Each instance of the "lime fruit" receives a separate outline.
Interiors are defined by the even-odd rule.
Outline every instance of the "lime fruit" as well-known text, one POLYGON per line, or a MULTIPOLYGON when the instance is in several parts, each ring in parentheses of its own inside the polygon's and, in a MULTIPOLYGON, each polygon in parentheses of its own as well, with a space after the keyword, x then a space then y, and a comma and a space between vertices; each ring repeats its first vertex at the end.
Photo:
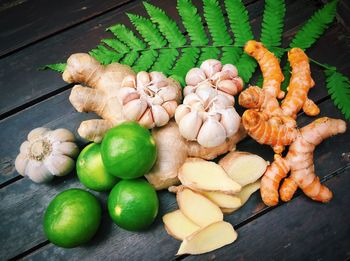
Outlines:
POLYGON ((99 226, 101 218, 101 207, 97 199, 90 193, 81 189, 69 189, 58 194, 50 203, 44 215, 44 231, 48 239, 54 244, 61 247, 70 248, 83 244, 90 240, 96 232, 99 226))
POLYGON ((106 169, 103 164, 101 154, 101 144, 91 143, 82 150, 77 160, 76 167, 78 177, 81 183, 87 187, 93 190, 100 191, 104 191, 111 190, 116 183, 118 182, 118 178, 108 173, 106 169))
POLYGON ((111 129, 106 133, 102 142, 101 153, 104 165, 109 173, 123 179, 131 179, 140 177, 147 173, 152 167, 156 160, 157 152, 155 142, 149 131, 135 122, 126 122, 111 129))
POLYGON ((111 218, 117 225, 127 230, 134 231, 144 230, 152 224, 158 212, 159 203, 156 191, 149 183, 142 179, 137 179, 133 180, 122 180, 113 188, 108 197, 108 210, 111 218))

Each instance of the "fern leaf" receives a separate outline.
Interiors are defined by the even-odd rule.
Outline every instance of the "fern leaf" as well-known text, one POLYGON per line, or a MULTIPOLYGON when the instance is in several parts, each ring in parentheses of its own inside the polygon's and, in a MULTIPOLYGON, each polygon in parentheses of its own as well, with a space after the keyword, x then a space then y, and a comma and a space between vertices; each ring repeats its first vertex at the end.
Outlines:
POLYGON ((146 71, 152 66, 158 55, 156 51, 152 50, 145 50, 147 51, 143 51, 141 55, 137 60, 135 64, 134 64, 132 68, 133 68, 135 72, 146 71))
POLYGON ((166 14, 163 10, 148 3, 144 2, 144 5, 148 14, 149 14, 150 18, 153 23, 157 24, 160 31, 167 40, 169 44, 169 46, 175 47, 182 46, 186 44, 186 39, 180 30, 176 22, 170 18, 166 14))
POLYGON ((222 56, 220 60, 222 63, 223 64, 227 64, 229 63, 235 65, 238 61, 242 53, 242 48, 236 47, 223 47, 222 50, 223 51, 222 56))
POLYGON ((118 39, 124 43, 129 47, 132 49, 137 50, 145 49, 146 47, 146 45, 142 40, 135 36, 135 35, 132 31, 121 24, 117 24, 106 29, 112 32, 118 39))
POLYGON ((328 92, 331 96, 331 98, 336 106, 339 108, 344 115, 346 119, 350 121, 350 82, 349 78, 338 72, 334 69, 327 69, 325 70, 326 78, 326 84, 328 91, 328 92))
POLYGON ((161 49, 159 53, 159 55, 156 61, 153 66, 152 65, 151 71, 158 71, 162 72, 166 75, 168 75, 179 53, 176 49, 161 49))
POLYGON ((261 34, 260 41, 267 47, 275 47, 281 45, 282 36, 284 23, 285 10, 285 5, 284 0, 265 0, 265 7, 263 17, 261 34))
POLYGON ((95 49, 93 49, 88 53, 102 64, 106 65, 114 62, 118 62, 123 56, 123 54, 116 53, 116 52, 109 49, 102 45, 98 45, 95 49))
POLYGON ((202 21, 202 19, 198 13, 197 9, 192 3, 190 0, 178 0, 177 3, 177 7, 180 17, 181 15, 183 25, 187 31, 191 41, 191 44, 195 46, 197 45, 205 46, 207 45, 209 41, 205 32, 204 27, 202 21))
POLYGON ((243 80, 245 83, 249 82, 256 68, 257 64, 255 60, 255 59, 244 53, 243 53, 238 62, 236 65, 239 75, 243 80))
POLYGON ((182 51, 181 55, 172 71, 171 72, 171 77, 177 80, 184 86, 185 82, 184 83, 184 79, 187 73, 191 68, 195 67, 199 54, 200 51, 199 48, 189 47, 187 48, 183 48, 182 51))
POLYGON ((201 48, 201 53, 197 62, 197 66, 199 67, 203 61, 207 60, 208 59, 218 59, 220 52, 221 51, 217 48, 211 47, 203 47, 205 48, 201 48))
POLYGON ((249 22, 249 17, 248 12, 245 7, 241 0, 225 0, 225 5, 230 25, 231 29, 232 30, 235 42, 234 43, 235 46, 244 46, 247 41, 253 39, 254 37, 252 31, 251 26, 249 22))
POLYGON ((325 4, 323 8, 319 10, 314 14, 312 16, 298 32, 293 39, 290 45, 291 48, 298 47, 304 50, 308 48, 322 35, 325 30, 334 19, 336 14, 336 9, 338 1, 334 0, 326 4, 325 4))
POLYGON ((127 45, 126 45, 120 41, 116 39, 104 39, 100 41, 104 43, 107 45, 112 48, 116 51, 120 53, 126 53, 130 50, 127 45))
POLYGON ((37 69, 39 70, 43 70, 50 69, 58 72, 63 73, 65 69, 67 64, 65 63, 59 63, 55 64, 50 64, 43 66, 37 69))
POLYGON ((130 51, 130 52, 126 54, 120 62, 123 64, 130 66, 132 66, 136 60, 139 56, 139 53, 136 51, 130 51))
POLYGON ((204 16, 206 20, 209 31, 212 37, 213 43, 216 45, 230 45, 232 44, 232 40, 227 32, 229 32, 228 31, 221 8, 218 3, 217 0, 203 0, 204 16))

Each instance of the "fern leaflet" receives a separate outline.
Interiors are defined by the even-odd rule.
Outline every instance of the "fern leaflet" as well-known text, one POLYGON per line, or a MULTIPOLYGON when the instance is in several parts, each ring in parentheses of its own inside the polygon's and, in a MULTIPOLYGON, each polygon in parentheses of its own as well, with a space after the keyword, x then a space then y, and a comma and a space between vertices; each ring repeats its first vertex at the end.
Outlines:
POLYGON ((129 52, 125 55, 121 61, 121 63, 127 65, 132 66, 139 56, 139 53, 136 51, 131 51, 129 52))
POLYGON ((132 49, 137 50, 144 49, 146 48, 146 44, 141 40, 137 37, 135 35, 132 31, 121 24, 118 24, 107 28, 107 30, 112 32, 117 38, 128 46, 132 49))
POLYGON ((245 83, 249 82, 256 68, 257 64, 255 60, 255 59, 244 53, 243 53, 238 62, 236 65, 239 74, 245 83))
POLYGON ((161 49, 159 53, 159 55, 156 61, 153 66, 152 65, 151 71, 158 71, 162 72, 166 75, 168 75, 179 53, 176 49, 161 49))
POLYGON ((134 64, 132 68, 133 68, 135 72, 146 71, 152 66, 157 57, 157 52, 153 50, 147 50, 143 52, 142 53, 140 57, 138 57, 138 58, 135 64, 134 64))
POLYGON ((43 70, 50 69, 58 72, 63 73, 67 65, 66 63, 58 63, 54 64, 49 64, 41 67, 37 70, 43 70))
POLYGON ((201 53, 197 62, 197 67, 199 67, 203 61, 207 60, 208 59, 218 59, 219 53, 220 55, 220 50, 218 48, 208 47, 204 47, 202 48, 201 49, 201 53))
POLYGON ((230 63, 232 64, 236 64, 238 61, 242 52, 242 49, 238 47, 223 47, 222 50, 223 51, 222 56, 220 60, 221 60, 222 64, 226 64, 230 63))
POLYGON ((116 51, 120 53, 126 53, 130 51, 129 47, 120 41, 116 39, 104 39, 100 41, 104 43, 107 45, 112 48, 116 51))
POLYGON ((125 55, 117 53, 109 49, 102 45, 98 45, 95 49, 93 49, 88 53, 102 64, 106 65, 114 62, 117 62, 125 55))

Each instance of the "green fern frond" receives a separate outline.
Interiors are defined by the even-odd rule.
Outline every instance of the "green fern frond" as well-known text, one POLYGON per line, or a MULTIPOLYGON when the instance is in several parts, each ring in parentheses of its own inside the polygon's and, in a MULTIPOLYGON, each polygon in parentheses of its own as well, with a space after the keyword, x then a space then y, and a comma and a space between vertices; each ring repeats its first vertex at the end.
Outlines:
POLYGON ((195 67, 197 60, 199 56, 200 49, 198 48, 188 47, 190 48, 183 48, 182 51, 181 55, 172 71, 171 72, 171 77, 179 81, 182 85, 182 86, 186 86, 185 85, 184 79, 187 73, 191 68, 195 67))
POLYGON ((153 66, 152 65, 151 71, 158 71, 162 72, 166 75, 168 75, 169 74, 171 69, 174 64, 177 57, 178 57, 179 53, 176 49, 161 49, 159 53, 159 55, 156 61, 153 66))
POLYGON ((334 69, 327 69, 325 70, 326 80, 326 87, 327 85, 328 92, 331 96, 331 98, 336 106, 341 110, 346 119, 350 121, 350 82, 349 78, 338 72, 334 69))
POLYGON ((239 74, 245 83, 249 82, 256 68, 257 64, 254 58, 244 53, 243 53, 240 58, 236 65, 239 74))
POLYGON ((221 8, 218 3, 217 0, 203 0, 204 16, 210 33, 212 37, 213 43, 219 45, 230 45, 232 44, 232 40, 229 35, 228 31, 221 8))
POLYGON ((126 54, 120 62, 123 64, 130 66, 132 66, 135 62, 139 56, 139 53, 136 51, 130 51, 130 52, 126 54))
POLYGON ((224 1, 231 29, 233 33, 234 41, 234 46, 244 46, 247 41, 254 38, 249 20, 248 12, 245 7, 241 0, 226 0, 224 1))
POLYGON ((222 56, 220 59, 220 60, 222 63, 223 64, 229 64, 227 63, 233 64, 235 65, 238 61, 242 52, 242 48, 236 47, 223 47, 222 50, 223 51, 222 56))
POLYGON ((338 1, 334 0, 324 5, 324 7, 316 12, 305 24, 297 33, 293 39, 290 45, 291 48, 298 47, 304 50, 308 48, 322 35, 325 30, 334 19, 336 14, 336 9, 338 1))
POLYGON ((281 90, 285 91, 286 92, 287 92, 287 88, 289 84, 291 76, 291 67, 289 62, 287 62, 284 67, 283 66, 282 72, 284 76, 284 80, 281 85, 281 90))
POLYGON ((114 62, 117 62, 125 55, 117 53, 109 49, 102 45, 98 45, 95 49, 93 49, 88 53, 102 64, 106 65, 114 62))
POLYGON ((107 30, 112 32, 118 39, 124 43, 129 47, 132 49, 137 50, 145 49, 146 48, 146 44, 133 33, 133 31, 132 31, 121 24, 118 24, 107 28, 107 30))
POLYGON ((133 68, 135 72, 146 71, 152 66, 156 59, 158 54, 156 51, 152 50, 147 50, 143 52, 142 52, 141 56, 138 58, 136 62, 132 67, 133 68))
POLYGON ((112 48, 116 51, 120 53, 126 53, 130 51, 129 47, 127 45, 116 39, 104 39, 100 41, 104 43, 107 45, 112 48))
POLYGON ((205 32, 204 27, 202 21, 202 19, 198 13, 197 8, 192 4, 190 0, 178 0, 177 3, 177 7, 180 17, 181 15, 183 25, 187 31, 191 41, 192 45, 196 46, 201 45, 201 46, 205 46, 208 44, 209 40, 205 32))
POLYGON ((199 67, 203 61, 207 60, 208 59, 218 59, 219 56, 221 51, 219 50, 221 49, 210 47, 204 47, 202 48, 201 49, 201 53, 197 62, 197 67, 199 67))
POLYGON ((280 46, 281 44, 284 22, 285 10, 286 12, 284 0, 265 0, 265 7, 263 17, 261 34, 260 41, 267 47, 273 47, 280 46))
POLYGON ((40 70, 45 70, 50 69, 54 71, 58 71, 57 72, 63 73, 67 65, 66 63, 58 63, 54 64, 50 64, 43 66, 37 69, 40 70))
POLYGON ((152 22, 158 25, 158 27, 160 31, 167 40, 169 44, 169 46, 175 47, 182 46, 186 44, 186 39, 180 30, 177 24, 174 20, 170 19, 163 10, 148 3, 144 2, 144 5, 146 10, 149 15, 152 22))
POLYGON ((164 47, 167 43, 165 39, 161 34, 158 29, 152 22, 151 20, 138 15, 127 13, 127 15, 132 23, 140 34, 149 45, 154 48, 159 48, 164 47))

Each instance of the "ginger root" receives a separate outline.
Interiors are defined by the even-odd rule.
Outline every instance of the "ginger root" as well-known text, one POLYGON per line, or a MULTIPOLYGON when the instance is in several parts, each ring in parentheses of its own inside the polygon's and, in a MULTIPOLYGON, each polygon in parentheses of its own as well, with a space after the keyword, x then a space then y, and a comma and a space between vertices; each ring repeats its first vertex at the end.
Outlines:
POLYGON ((95 119, 82 122, 78 130, 80 136, 88 140, 96 142, 100 142, 104 134, 108 129, 125 120, 117 94, 123 80, 127 76, 134 76, 135 74, 129 66, 113 63, 106 66, 101 65, 99 62, 89 55, 84 53, 78 53, 70 56, 67 61, 67 65, 63 75, 63 80, 69 83, 80 83, 92 88, 88 88, 80 85, 75 85, 72 90, 69 99, 71 103, 78 112, 94 112, 99 115, 102 119, 95 119))

